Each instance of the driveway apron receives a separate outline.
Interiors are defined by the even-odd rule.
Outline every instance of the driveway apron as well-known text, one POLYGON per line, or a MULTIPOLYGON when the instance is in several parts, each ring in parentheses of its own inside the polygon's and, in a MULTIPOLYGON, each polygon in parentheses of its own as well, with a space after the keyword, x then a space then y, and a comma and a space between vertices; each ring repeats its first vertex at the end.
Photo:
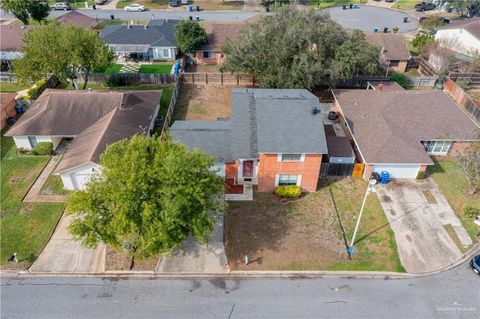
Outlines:
POLYGON ((80 242, 73 239, 68 230, 68 226, 72 220, 71 216, 64 215, 60 221, 51 239, 30 269, 30 272, 37 273, 35 272, 77 273, 99 273, 104 272, 105 256, 105 245, 99 244, 96 249, 90 249, 82 246, 80 242))
POLYGON ((433 181, 427 178, 423 181, 407 180, 376 186, 377 194, 391 227, 394 232, 401 262, 408 273, 422 273, 440 269, 453 263, 462 257, 462 253, 443 225, 451 225, 462 246, 466 248, 472 244, 471 239, 444 197, 438 190, 433 181), (422 191, 426 190, 432 194, 436 203, 429 202, 422 191))

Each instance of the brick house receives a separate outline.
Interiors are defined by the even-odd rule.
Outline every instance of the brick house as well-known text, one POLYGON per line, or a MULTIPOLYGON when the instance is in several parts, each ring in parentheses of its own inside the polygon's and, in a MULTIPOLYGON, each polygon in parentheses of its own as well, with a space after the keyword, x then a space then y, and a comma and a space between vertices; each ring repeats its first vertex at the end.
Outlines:
POLYGON ((379 59, 382 67, 388 71, 399 72, 401 73, 406 72, 407 67, 410 57, 410 53, 408 49, 406 39, 404 35, 396 33, 370 33, 366 32, 366 39, 369 43, 381 48, 381 50, 379 59))
POLYGON ((235 39, 239 33, 243 24, 235 23, 205 23, 204 28, 207 34, 207 42, 199 47, 195 52, 195 62, 201 64, 220 64, 224 62, 227 56, 222 52, 222 48, 226 41, 235 39))
POLYGON ((16 105, 16 98, 15 100, 16 94, 14 93, 0 93, 0 109, 1 113, 0 128, 2 129, 6 127, 7 125, 7 119, 11 117, 15 117, 17 113, 15 109, 16 105))
POLYGON ((183 143, 190 148, 199 148, 216 158, 217 170, 220 175, 231 181, 233 185, 258 185, 258 191, 271 192, 277 185, 297 185, 306 191, 316 191, 323 155, 327 154, 327 143, 318 98, 306 90, 286 89, 232 89, 232 111, 230 120, 204 121, 176 121, 170 130, 173 139, 183 143))
POLYGON ((425 171, 428 166, 435 164, 430 156, 444 156, 455 150, 459 150, 471 144, 480 142, 475 136, 475 131, 479 129, 478 124, 472 119, 443 92, 436 90, 430 90, 412 91, 400 89, 396 90, 387 90, 372 89, 368 90, 333 90, 335 107, 339 113, 339 119, 345 129, 347 135, 355 146, 360 161, 366 165, 363 174, 364 178, 369 178, 372 172, 388 171, 393 178, 417 178, 418 174, 425 171))

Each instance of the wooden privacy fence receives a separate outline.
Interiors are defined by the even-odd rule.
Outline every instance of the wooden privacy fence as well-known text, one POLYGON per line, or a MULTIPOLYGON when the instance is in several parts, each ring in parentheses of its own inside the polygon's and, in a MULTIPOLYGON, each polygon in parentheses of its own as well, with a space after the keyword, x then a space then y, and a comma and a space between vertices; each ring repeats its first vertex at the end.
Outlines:
POLYGON ((183 83, 198 84, 202 84, 209 85, 207 84, 222 85, 226 85, 249 86, 256 86, 256 82, 253 76, 246 74, 215 73, 197 73, 185 72, 181 75, 183 83))
POLYGON ((457 85, 452 79, 448 79, 446 83, 445 81, 444 88, 445 92, 456 102, 459 104, 471 115, 480 123, 480 106, 475 103, 460 86, 457 85))
POLYGON ((449 72, 449 79, 451 79, 456 82, 459 81, 467 81, 469 86, 480 86, 480 73, 476 72, 466 73, 455 72, 451 72, 450 74, 449 72))
MULTIPOLYGON (((143 84, 169 84, 175 82, 175 75, 170 74, 156 73, 116 73, 112 74, 104 73, 91 73, 88 77, 89 82, 99 83, 107 81, 113 77, 115 77, 117 81, 121 82, 121 85, 131 86, 143 84)), ((84 75, 80 74, 77 80, 83 82, 84 80, 84 75)))
POLYGON ((428 61, 423 58, 422 58, 415 59, 419 66, 418 69, 419 73, 425 76, 435 76, 437 75, 437 71, 435 69, 428 61))
POLYGON ((180 85, 181 80, 176 79, 174 89, 172 95, 163 124, 162 133, 167 131, 168 128, 172 119, 176 104, 178 96, 180 85))

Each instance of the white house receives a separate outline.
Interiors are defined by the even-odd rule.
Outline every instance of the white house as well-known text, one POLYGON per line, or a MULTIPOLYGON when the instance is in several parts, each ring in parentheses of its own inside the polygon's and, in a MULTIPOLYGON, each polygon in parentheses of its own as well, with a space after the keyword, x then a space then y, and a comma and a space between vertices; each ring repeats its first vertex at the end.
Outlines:
POLYGON ((453 22, 448 26, 440 29, 436 32, 435 39, 441 46, 459 53, 471 56, 480 53, 480 17, 477 17, 453 22))
POLYGON ((61 161, 55 170, 55 174, 60 175, 66 190, 83 189, 91 176, 101 172, 100 156, 107 146, 119 140, 138 134, 150 135, 160 108, 161 91, 140 91, 118 92, 94 91, 96 92, 57 90, 47 89, 5 135, 12 136, 17 148, 31 149, 41 142, 52 142, 55 150, 63 138, 73 138, 73 141, 65 153, 61 161))

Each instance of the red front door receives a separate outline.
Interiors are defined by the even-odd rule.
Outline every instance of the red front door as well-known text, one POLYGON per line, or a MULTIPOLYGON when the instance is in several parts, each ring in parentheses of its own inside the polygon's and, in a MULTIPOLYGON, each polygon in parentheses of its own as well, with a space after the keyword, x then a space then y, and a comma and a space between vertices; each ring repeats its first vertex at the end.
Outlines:
POLYGON ((247 161, 243 161, 243 177, 253 177, 253 171, 254 161, 252 160, 245 160, 247 161))

